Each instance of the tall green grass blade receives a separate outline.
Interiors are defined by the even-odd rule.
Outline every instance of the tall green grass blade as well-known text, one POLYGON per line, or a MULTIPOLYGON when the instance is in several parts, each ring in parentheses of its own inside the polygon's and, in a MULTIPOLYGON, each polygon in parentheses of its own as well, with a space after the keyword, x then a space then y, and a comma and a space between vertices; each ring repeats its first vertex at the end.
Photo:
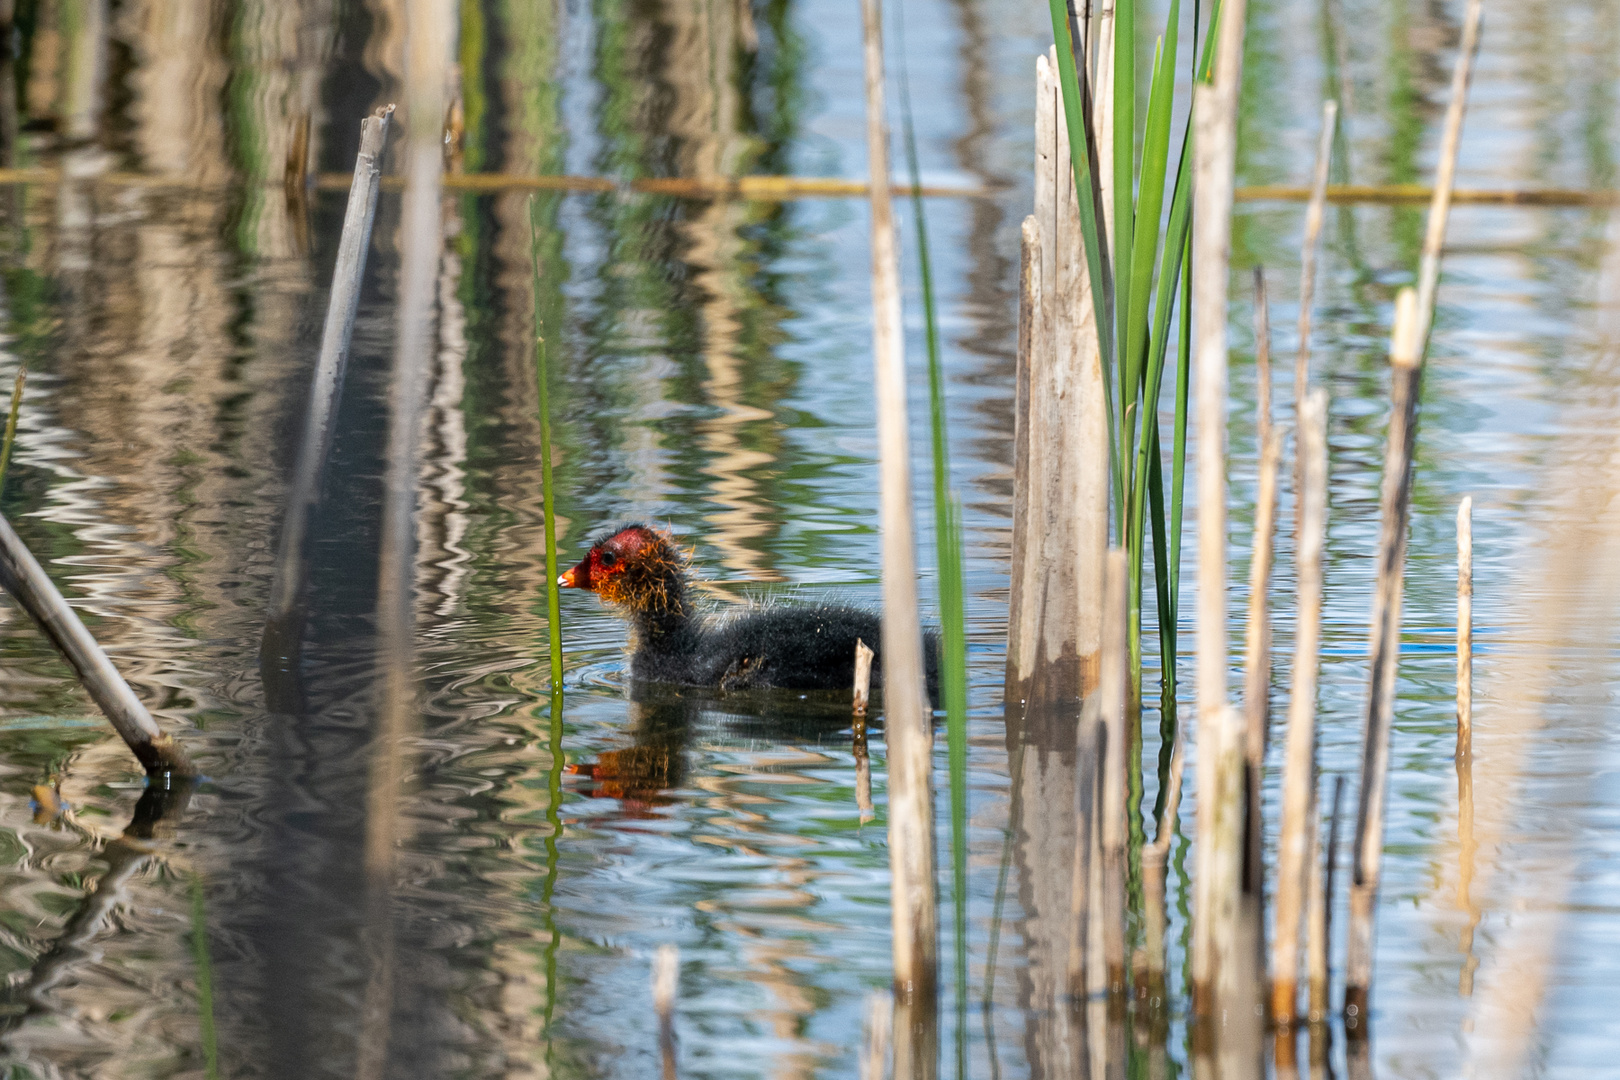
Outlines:
MULTIPOLYGON (((208 945, 204 888, 201 875, 194 872, 190 881, 192 948, 196 972, 198 1005, 205 1076, 208 1080, 219 1080, 217 1038, 214 1010, 211 958, 208 945)), ((9 432, 6 449, 9 450, 9 432)))
POLYGON ((0 492, 3 492, 4 480, 12 454, 20 412, 20 405, 26 378, 26 362, 20 361, 13 388, 3 440, 0 446, 0 492))
POLYGON ((532 194, 528 200, 535 312, 536 368, 539 418, 547 613, 550 661, 550 685, 554 691, 562 687, 563 671, 552 461, 549 387, 550 383, 542 305, 539 209, 537 200, 532 194))
POLYGON ((939 337, 937 309, 907 73, 904 58, 902 14, 901 83, 903 135, 911 185, 911 198, 916 232, 928 362, 936 540, 941 622, 940 689, 947 720, 951 830, 953 923, 957 1019, 955 1040, 957 1077, 966 1078, 968 977, 967 972, 966 868, 967 782, 967 677, 960 505, 950 487, 945 387, 939 337))
POLYGON ((565 763, 563 744, 563 695, 560 682, 553 685, 550 695, 549 736, 550 766, 547 779, 548 800, 545 817, 549 826, 544 844, 545 875, 541 887, 542 923, 550 938, 543 947, 543 965, 546 982, 545 999, 542 1017, 546 1064, 551 1072, 553 1052, 552 1028, 558 996, 558 957, 561 935, 556 918, 554 899, 559 872, 560 856, 559 844, 562 827, 560 812, 562 801, 562 779, 565 763))

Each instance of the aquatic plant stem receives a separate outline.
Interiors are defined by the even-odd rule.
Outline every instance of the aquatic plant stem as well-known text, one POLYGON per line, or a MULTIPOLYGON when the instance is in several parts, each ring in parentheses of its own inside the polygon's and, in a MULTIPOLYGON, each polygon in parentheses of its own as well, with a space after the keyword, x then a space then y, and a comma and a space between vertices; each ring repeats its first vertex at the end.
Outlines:
POLYGON ((196 972, 200 1035, 204 1060, 204 1074, 207 1080, 219 1080, 217 1039, 215 1024, 212 967, 208 944, 204 889, 201 875, 193 872, 190 877, 192 948, 196 972))
POLYGON ((20 359, 9 406, 3 441, 0 445, 0 492, 3 492, 5 478, 13 451, 20 411, 20 404, 25 384, 27 368, 26 363, 20 359))
POLYGON ((1395 330, 1392 336, 1392 409, 1381 498, 1379 574, 1370 639, 1370 675, 1354 853, 1344 1007, 1347 1036, 1364 1037, 1372 979, 1375 911, 1380 877, 1395 678, 1399 648, 1400 620, 1411 481, 1410 473, 1423 366, 1438 287, 1439 263, 1447 224, 1462 127, 1482 19, 1482 0, 1470 0, 1467 8, 1441 144, 1433 201, 1430 206, 1416 294, 1407 289, 1398 297, 1395 330))
POLYGON ((932 1032, 937 985, 937 891, 935 886, 929 721, 924 688, 922 646, 918 609, 898 254, 889 184, 888 124, 885 117, 881 0, 861 0, 864 48, 868 157, 871 177, 871 234, 874 356, 879 451, 883 578, 883 641, 884 704, 889 768, 889 823, 895 991, 897 1001, 915 1005, 924 1021, 898 1041, 895 1053, 915 1065, 924 1080, 934 1074, 936 1053, 928 1042, 913 1046, 912 1031, 932 1032))
POLYGON ((538 205, 536 197, 531 195, 528 201, 532 265, 536 350, 536 373, 540 445, 547 617, 550 661, 550 679, 553 690, 562 688, 563 666, 557 551, 549 394, 550 379, 544 321, 541 314, 542 286, 538 205))
POLYGON ((1473 587, 1472 496, 1467 496, 1461 502, 1457 510, 1456 529, 1458 558, 1456 695, 1457 707, 1457 756, 1459 760, 1471 752, 1472 716, 1472 672, 1473 638, 1472 615, 1473 587))

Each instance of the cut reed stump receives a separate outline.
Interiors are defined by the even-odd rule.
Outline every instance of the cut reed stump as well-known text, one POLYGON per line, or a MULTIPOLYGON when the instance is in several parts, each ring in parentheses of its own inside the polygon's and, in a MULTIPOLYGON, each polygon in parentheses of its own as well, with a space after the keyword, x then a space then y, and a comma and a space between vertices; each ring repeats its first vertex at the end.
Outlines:
POLYGON ((853 693, 853 712, 856 717, 865 717, 869 706, 871 669, 874 651, 858 638, 856 646, 853 693))
POLYGON ((655 955, 652 970, 652 988, 655 1012, 659 1023, 659 1045, 662 1068, 662 1080, 677 1080, 677 1063, 674 1015, 679 973, 679 950, 675 945, 665 944, 660 946, 655 955))
POLYGON ((1300 413, 1297 446, 1301 487, 1297 494, 1297 610, 1294 663, 1286 740, 1271 972, 1273 1022, 1280 1028, 1292 1028, 1297 1014, 1300 933, 1315 830, 1312 821, 1316 783, 1315 742, 1318 665, 1320 646, 1327 491, 1326 391, 1311 390, 1300 413))
POLYGON ((18 602, 72 667, 84 687, 149 775, 172 773, 188 776, 195 773, 188 759, 173 736, 163 731, 134 693, 5 518, 0 515, 0 586, 18 602))
POLYGON ((932 735, 924 685, 922 641, 918 610, 898 255, 889 178, 889 136, 885 113, 881 9, 879 0, 862 0, 867 132, 871 194, 871 237, 874 355, 879 447, 883 580, 883 660, 885 720, 889 767, 889 823, 895 991, 898 1002, 923 1014, 921 1026, 901 1033, 896 1051, 914 1055, 922 1076, 933 1076, 933 1050, 914 1042, 917 1031, 931 1032, 937 982, 937 912, 930 761, 932 735))
POLYGON ((380 190, 380 164, 394 107, 389 105, 362 121, 360 145, 340 239, 319 353, 310 387, 310 397, 281 530, 267 616, 260 652, 261 677, 270 711, 280 713, 300 712, 304 705, 298 671, 305 620, 303 598, 308 578, 307 539, 309 520, 318 502, 333 438, 333 424, 341 394, 380 190))
POLYGON ((1109 440, 1106 394, 1063 104, 1052 60, 1037 58, 1035 212, 1023 230, 1013 521, 1023 526, 1015 530, 1005 698, 1031 716, 1078 705, 1097 687, 1102 624, 1095 600, 1103 594, 1103 567, 1108 538, 1109 440))

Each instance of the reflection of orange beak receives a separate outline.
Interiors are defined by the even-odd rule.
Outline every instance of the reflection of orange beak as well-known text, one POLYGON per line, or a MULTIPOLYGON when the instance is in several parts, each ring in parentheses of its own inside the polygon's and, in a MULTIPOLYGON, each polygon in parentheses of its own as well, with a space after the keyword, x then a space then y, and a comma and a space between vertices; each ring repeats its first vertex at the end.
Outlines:
POLYGON ((573 568, 559 575, 558 580, 558 586, 565 588, 580 588, 589 590, 591 588, 589 558, 588 556, 573 568))

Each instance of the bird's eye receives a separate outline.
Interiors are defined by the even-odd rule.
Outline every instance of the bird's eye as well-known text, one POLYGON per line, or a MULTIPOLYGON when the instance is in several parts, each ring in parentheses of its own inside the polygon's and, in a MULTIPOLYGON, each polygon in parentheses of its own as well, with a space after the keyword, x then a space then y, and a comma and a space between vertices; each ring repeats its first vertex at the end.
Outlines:
POLYGON ((601 556, 601 562, 604 567, 611 567, 615 565, 617 561, 617 555, 611 551, 604 551, 601 556))

